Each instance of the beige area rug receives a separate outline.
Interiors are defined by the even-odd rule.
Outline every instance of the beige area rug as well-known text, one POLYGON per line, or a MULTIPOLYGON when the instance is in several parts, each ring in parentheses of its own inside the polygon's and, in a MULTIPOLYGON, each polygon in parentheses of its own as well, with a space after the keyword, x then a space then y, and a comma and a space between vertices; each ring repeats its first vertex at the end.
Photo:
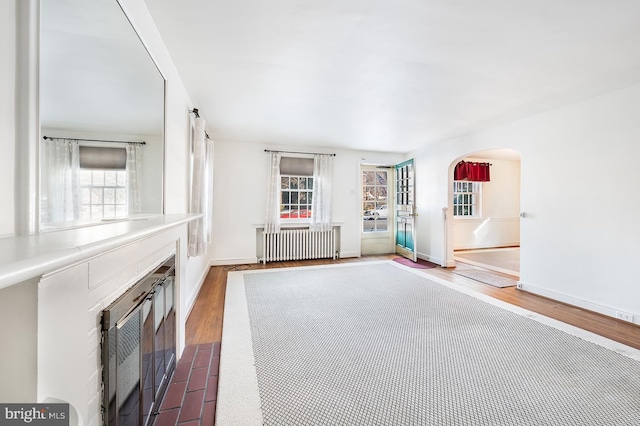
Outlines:
POLYGON ((460 262, 493 270, 518 277, 520 276, 520 248, 514 248, 484 249, 479 250, 457 251, 454 254, 454 260, 460 262))
POLYGON ((640 351, 546 318, 391 261, 229 273, 225 301, 216 425, 402 425, 511 426, 568 425, 640 425, 640 351))
POLYGON ((450 271, 455 274, 469 278, 490 285, 501 288, 509 287, 517 285, 517 281, 511 278, 502 276, 497 273, 486 270, 466 268, 456 268, 450 271))

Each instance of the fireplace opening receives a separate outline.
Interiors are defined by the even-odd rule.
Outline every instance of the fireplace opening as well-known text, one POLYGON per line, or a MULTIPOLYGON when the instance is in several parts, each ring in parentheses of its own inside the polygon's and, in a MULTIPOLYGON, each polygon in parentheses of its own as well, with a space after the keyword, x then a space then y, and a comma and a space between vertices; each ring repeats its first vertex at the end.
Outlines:
POLYGON ((176 363, 176 320, 175 297, 175 256, 171 256, 160 266, 134 285, 102 312, 103 423, 109 426, 147 425, 151 423, 161 401, 176 363))

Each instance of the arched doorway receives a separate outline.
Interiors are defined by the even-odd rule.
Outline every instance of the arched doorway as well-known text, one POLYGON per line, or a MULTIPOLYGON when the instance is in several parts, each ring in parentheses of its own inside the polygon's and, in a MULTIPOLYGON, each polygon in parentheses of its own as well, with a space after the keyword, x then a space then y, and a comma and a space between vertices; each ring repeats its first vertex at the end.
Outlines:
POLYGON ((510 149, 495 149, 475 152, 455 159, 450 164, 448 178, 448 204, 445 223, 445 261, 443 266, 452 267, 461 261, 473 265, 519 277, 520 242, 520 203, 521 181, 520 172, 521 158, 519 153, 510 149), (454 180, 454 169, 460 161, 490 163, 490 182, 475 182, 467 180, 458 181, 454 180))

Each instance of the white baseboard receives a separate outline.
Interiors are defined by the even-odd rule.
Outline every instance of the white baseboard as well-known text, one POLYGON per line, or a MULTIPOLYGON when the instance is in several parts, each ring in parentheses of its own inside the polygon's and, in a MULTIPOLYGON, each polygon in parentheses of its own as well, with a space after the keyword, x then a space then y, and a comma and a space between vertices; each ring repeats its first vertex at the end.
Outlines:
POLYGON ((211 266, 237 265, 244 264, 254 264, 258 263, 258 257, 251 257, 249 258, 239 258, 221 259, 217 259, 211 260, 210 265, 211 266))
POLYGON ((194 306, 200 291, 205 281, 210 269, 210 265, 208 265, 203 271, 196 289, 188 302, 187 314, 185 318, 188 319, 194 306))
POLYGON ((417 258, 428 261, 434 263, 438 265, 442 265, 442 259, 439 257, 433 256, 418 252, 417 254, 417 258))
POLYGON ((502 248, 520 246, 520 241, 514 241, 510 242, 506 241, 501 241, 499 242, 494 242, 473 244, 466 244, 459 246, 454 246, 454 250, 464 250, 479 249, 502 248))
POLYGON ((345 258, 356 257, 360 257, 360 252, 358 251, 341 251, 339 254, 339 258, 345 258))
MULTIPOLYGON (((612 317, 616 319, 616 314, 619 310, 608 306, 599 304, 584 300, 568 295, 526 283, 522 281, 518 281, 517 286, 518 289, 542 296, 588 310, 612 317)), ((633 315, 635 324, 640 324, 640 314, 622 310, 625 312, 633 315)))

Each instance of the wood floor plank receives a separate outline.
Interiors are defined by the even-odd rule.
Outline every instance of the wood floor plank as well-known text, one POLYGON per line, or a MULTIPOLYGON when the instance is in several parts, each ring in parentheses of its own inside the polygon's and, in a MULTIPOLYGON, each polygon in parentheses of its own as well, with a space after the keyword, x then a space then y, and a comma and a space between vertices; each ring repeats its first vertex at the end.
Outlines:
MULTIPOLYGON (((454 274, 450 270, 439 268, 417 270, 426 275, 433 275, 449 282, 469 288, 503 301, 561 321, 635 348, 640 350, 640 326, 629 323, 519 290, 514 287, 500 288, 485 284, 454 274)), ((186 344, 197 344, 221 341, 224 303, 228 270, 241 269, 269 269, 289 267, 349 263, 377 260, 392 260, 396 255, 379 255, 335 260, 322 260, 268 263, 267 265, 258 264, 230 266, 216 266, 211 268, 203 284, 186 324, 186 344)))

